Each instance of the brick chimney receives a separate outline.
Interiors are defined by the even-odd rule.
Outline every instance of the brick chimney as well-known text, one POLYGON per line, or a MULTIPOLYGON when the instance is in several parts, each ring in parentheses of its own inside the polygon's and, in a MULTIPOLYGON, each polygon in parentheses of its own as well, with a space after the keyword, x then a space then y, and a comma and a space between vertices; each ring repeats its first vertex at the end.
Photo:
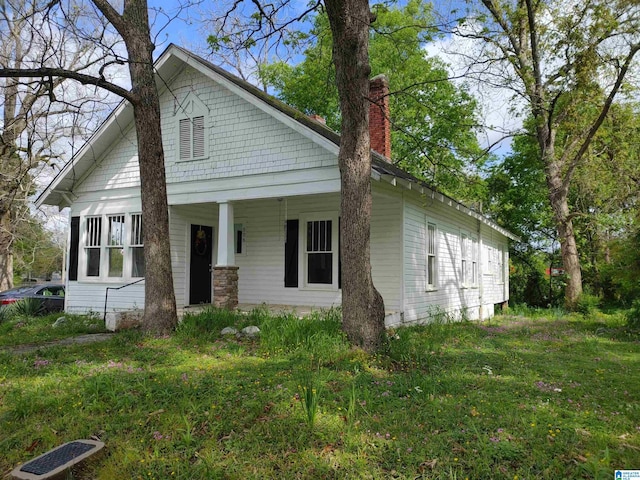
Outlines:
POLYGON ((323 117, 317 114, 310 114, 309 117, 310 118, 320 123, 325 124, 326 124, 326 119, 323 117))
POLYGON ((369 97, 370 101, 369 120, 370 140, 371 148, 384 156, 389 160, 391 156, 391 128, 389 110, 389 86, 387 77, 382 74, 376 76, 370 80, 370 90, 369 97))

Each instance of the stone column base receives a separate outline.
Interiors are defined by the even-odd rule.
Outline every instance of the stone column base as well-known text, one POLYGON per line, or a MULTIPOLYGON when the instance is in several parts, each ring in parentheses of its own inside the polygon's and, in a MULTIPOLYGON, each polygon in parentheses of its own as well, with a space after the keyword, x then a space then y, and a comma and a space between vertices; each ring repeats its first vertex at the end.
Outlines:
POLYGON ((232 310, 238 307, 238 266, 214 266, 214 297, 213 302, 215 307, 232 310))

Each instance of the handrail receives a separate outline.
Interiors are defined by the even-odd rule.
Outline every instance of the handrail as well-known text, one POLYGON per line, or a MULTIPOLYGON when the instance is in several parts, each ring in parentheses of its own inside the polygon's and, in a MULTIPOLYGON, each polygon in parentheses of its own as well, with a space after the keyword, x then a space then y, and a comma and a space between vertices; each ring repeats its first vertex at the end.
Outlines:
POLYGON ((145 280, 144 276, 143 278, 140 279, 130 283, 123 285, 119 287, 107 287, 105 293, 105 299, 103 317, 103 321, 107 322, 106 321, 107 306, 109 290, 119 290, 124 288, 141 282, 145 280))

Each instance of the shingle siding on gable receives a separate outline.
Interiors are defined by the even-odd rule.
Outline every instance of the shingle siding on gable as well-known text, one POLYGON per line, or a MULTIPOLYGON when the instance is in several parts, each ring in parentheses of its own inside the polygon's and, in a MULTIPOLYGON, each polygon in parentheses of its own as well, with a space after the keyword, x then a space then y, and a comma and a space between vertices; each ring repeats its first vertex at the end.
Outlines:
POLYGON ((121 141, 115 144, 111 150, 106 154, 104 158, 96 159, 96 166, 89 174, 85 180, 80 183, 76 190, 76 193, 81 193, 119 188, 136 187, 140 185, 139 174, 137 144, 136 136, 134 128, 123 129, 121 141))
POLYGON ((204 77, 193 69, 186 69, 171 86, 171 92, 165 92, 162 96, 163 134, 165 141, 165 153, 168 183, 280 172, 308 168, 337 166, 337 160, 335 156, 299 133, 291 129, 225 88, 204 77), (177 161, 175 147, 177 136, 174 112, 174 103, 179 102, 192 90, 209 109, 209 157, 205 160, 186 162, 177 161))
MULTIPOLYGON (((280 122, 253 105, 191 68, 187 68, 173 82, 168 90, 161 94, 161 107, 163 143, 168 184, 193 181, 289 171, 321 167, 337 168, 337 156, 280 122), (179 123, 175 114, 177 106, 189 92, 194 92, 209 109, 208 127, 209 155, 205 160, 179 161, 177 152, 179 123)), ((136 134, 131 127, 106 155, 97 161, 97 166, 76 191, 84 192, 139 186, 139 179, 136 134)))

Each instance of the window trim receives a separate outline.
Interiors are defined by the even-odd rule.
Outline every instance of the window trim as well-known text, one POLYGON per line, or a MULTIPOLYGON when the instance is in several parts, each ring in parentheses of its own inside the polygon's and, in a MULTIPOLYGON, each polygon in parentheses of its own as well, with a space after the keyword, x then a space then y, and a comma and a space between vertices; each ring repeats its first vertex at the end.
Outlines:
POLYGON ((116 212, 110 213, 81 215, 80 225, 82 234, 79 240, 78 281, 93 283, 120 283, 145 277, 136 277, 132 275, 133 256, 132 252, 133 248, 144 247, 144 243, 134 245, 131 240, 133 216, 141 215, 141 212, 116 212), (122 245, 110 245, 109 236, 109 218, 124 217, 124 227, 122 235, 122 245), (109 250, 114 248, 122 249, 123 259, 122 276, 109 276, 109 250), (87 273, 88 267, 88 249, 99 249, 100 254, 99 265, 99 275, 90 277, 87 273), (100 227, 99 246, 87 246, 89 232, 88 227, 89 220, 100 218, 100 227))
POLYGON ((460 279, 460 288, 479 288, 479 246, 478 237, 472 234, 467 231, 461 230, 459 238, 460 240, 460 259, 459 263, 460 279))
POLYGON ((425 221, 425 291, 434 291, 438 290, 439 282, 439 230, 436 223, 426 218, 425 221), (434 237, 433 241, 434 245, 434 253, 429 253, 429 227, 433 227, 434 237), (433 276, 434 274, 433 283, 429 283, 429 258, 434 257, 434 269, 433 276))
POLYGON ((107 235, 106 241, 104 246, 105 250, 107 267, 106 276, 109 278, 123 278, 126 266, 125 242, 125 238, 127 230, 127 216, 124 214, 114 214, 110 215, 106 215, 107 235), (111 255, 114 250, 120 250, 122 257, 122 275, 111 275, 111 255), (113 225, 117 223, 118 219, 122 219, 118 234, 120 242, 115 244, 113 241, 113 225))
POLYGON ((209 148, 209 136, 210 132, 209 127, 209 110, 205 104, 201 101, 195 93, 190 92, 179 106, 175 107, 174 115, 175 135, 175 159, 176 163, 180 163, 204 160, 210 157, 209 148), (194 133, 199 126, 194 121, 202 117, 203 156, 193 156, 194 144, 194 133), (189 134, 190 153, 189 157, 181 158, 182 130, 182 121, 188 120, 190 125, 189 134))
POLYGON ((100 279, 104 271, 103 262, 104 264, 104 255, 103 253, 104 243, 103 239, 104 231, 103 225, 104 215, 88 215, 83 218, 82 225, 82 261, 78 263, 82 264, 81 277, 88 279, 100 279), (94 251, 98 250, 98 275, 89 275, 89 251, 94 251), (94 233, 96 228, 99 230, 98 234, 94 233), (94 224, 93 228, 89 225, 94 224))
POLYGON ((496 268, 497 272, 496 279, 496 283, 500 285, 505 285, 507 277, 505 271, 505 253, 506 249, 505 249, 504 245, 500 244, 496 249, 497 255, 497 266, 496 268))
POLYGON ((339 222, 337 213, 329 212, 320 212, 316 213, 305 214, 300 216, 299 239, 299 266, 299 281, 300 289, 305 290, 339 291, 339 222), (332 279, 332 283, 328 284, 318 283, 311 283, 307 282, 308 276, 307 228, 307 223, 313 221, 331 221, 331 229, 332 279))

